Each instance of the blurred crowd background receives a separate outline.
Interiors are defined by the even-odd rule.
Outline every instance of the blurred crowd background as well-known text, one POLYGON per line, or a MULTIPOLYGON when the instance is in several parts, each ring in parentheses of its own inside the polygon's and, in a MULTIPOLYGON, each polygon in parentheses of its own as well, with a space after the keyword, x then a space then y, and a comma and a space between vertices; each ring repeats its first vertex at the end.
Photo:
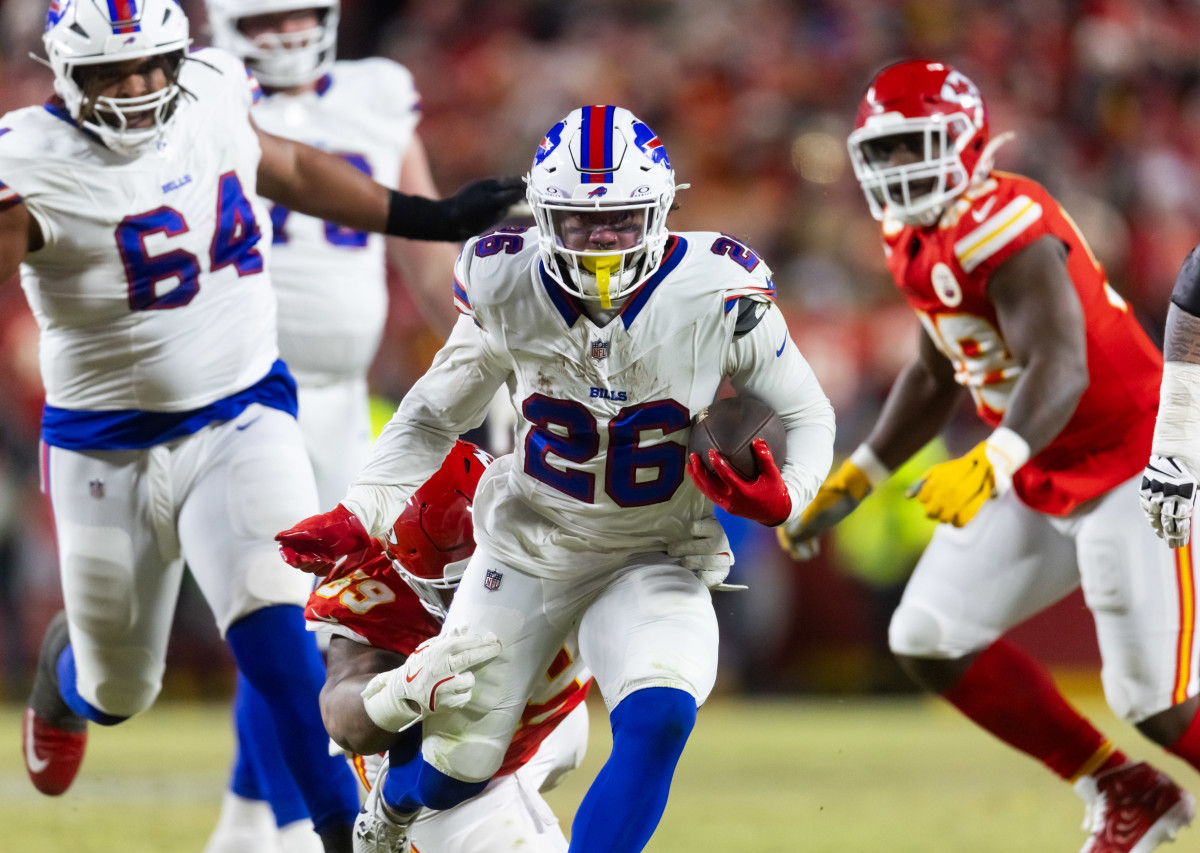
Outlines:
MULTIPOLYGON (((1014 131, 996 165, 1041 180, 1076 220, 1119 291, 1157 342, 1177 267, 1200 238, 1200 0, 512 0, 342 0, 339 58, 386 55, 411 69, 423 97, 422 134, 438 185, 445 194, 480 176, 525 173, 544 131, 576 105, 611 102, 629 108, 659 133, 680 181, 690 183, 670 221, 673 230, 720 230, 753 245, 774 269, 780 305, 838 413, 838 451, 846 454, 864 437, 897 370, 915 350, 918 326, 887 276, 875 224, 851 172, 844 144, 865 84, 881 66, 917 55, 951 62, 979 84, 989 108, 992 134, 1014 131)), ((908 689, 884 652, 888 616, 930 530, 903 495, 904 480, 924 462, 968 448, 978 432, 966 410, 948 437, 851 518, 816 561, 795 565, 777 550, 771 530, 730 522, 737 559, 733 577, 751 590, 719 597, 724 689, 760 692, 908 689)), ((0 697, 23 701, 41 627, 60 601, 51 524, 36 478, 40 401, 35 328, 15 280, 0 288, 0 631, 0 697)), ((0 0, 0 112, 44 101, 52 89, 50 72, 27 57, 40 52, 45 0, 0 0)), ((168 691, 205 695, 229 690, 230 670, 202 599, 189 588, 181 600, 168 691)), ((403 282, 396 277, 387 335, 372 375, 373 391, 384 400, 397 401, 427 365, 440 340, 424 327, 403 282)), ((1087 664, 1096 660, 1090 622, 1079 601, 1070 599, 1017 635, 1054 665, 1087 664)), ((203 2, 183 0, 197 44, 208 40, 203 2)))

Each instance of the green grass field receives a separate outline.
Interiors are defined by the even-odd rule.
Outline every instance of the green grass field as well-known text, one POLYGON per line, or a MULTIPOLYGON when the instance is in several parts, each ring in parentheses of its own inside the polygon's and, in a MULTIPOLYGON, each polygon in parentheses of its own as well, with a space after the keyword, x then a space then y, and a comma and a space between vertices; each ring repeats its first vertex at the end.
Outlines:
MULTIPOLYGON (((1004 748, 943 707, 930 701, 845 699, 746 701, 719 697, 704 708, 678 772, 665 818, 648 849, 657 853, 695 853, 699 851, 846 853, 1061 853, 1078 850, 1085 837, 1079 827, 1084 809, 1072 790, 1032 762, 1004 748)), ((71 791, 58 799, 38 796, 24 775, 19 746, 19 708, 0 705, 0 730, 7 742, 0 751, 0 850, 27 853, 199 853, 215 818, 231 751, 227 709, 218 705, 164 703, 121 727, 93 732, 81 774, 71 791)), ((586 764, 548 797, 565 825, 608 751, 610 743, 602 707, 592 704, 592 744, 586 764)), ((1086 695, 1075 700, 1129 753, 1154 760, 1195 792, 1200 786, 1192 770, 1144 743, 1132 728, 1116 721, 1097 699, 1086 695)), ((1170 852, 1200 850, 1200 829, 1191 829, 1170 852)))

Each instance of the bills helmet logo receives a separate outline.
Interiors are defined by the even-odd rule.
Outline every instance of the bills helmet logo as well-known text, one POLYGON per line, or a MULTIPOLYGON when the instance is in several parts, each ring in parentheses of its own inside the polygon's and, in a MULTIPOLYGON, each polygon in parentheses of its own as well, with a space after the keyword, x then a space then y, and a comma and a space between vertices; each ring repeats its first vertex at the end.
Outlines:
POLYGON ((485 574, 484 584, 485 588, 491 591, 498 590, 502 580, 502 573, 492 569, 488 569, 485 574))
POLYGON ((601 186, 594 189, 587 194, 588 198, 598 197, 603 196, 607 194, 607 187, 601 186))
POLYGON ((671 165, 666 150, 658 136, 644 123, 635 120, 633 127, 635 135, 634 144, 654 162, 670 169, 671 165))
POLYGON ((540 165, 558 146, 561 142, 563 130, 565 129, 565 122, 560 121, 553 126, 547 133, 539 145, 535 153, 534 166, 540 165))
POLYGON ((69 7, 71 0, 51 0, 47 13, 46 26, 47 31, 59 23, 69 7))

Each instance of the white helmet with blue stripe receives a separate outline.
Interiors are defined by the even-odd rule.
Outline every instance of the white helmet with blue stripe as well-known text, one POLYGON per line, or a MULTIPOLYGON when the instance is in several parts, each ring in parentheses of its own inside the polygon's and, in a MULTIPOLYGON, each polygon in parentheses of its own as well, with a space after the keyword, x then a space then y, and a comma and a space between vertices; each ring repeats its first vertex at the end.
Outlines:
POLYGON ((599 300, 603 309, 630 293, 651 276, 661 260, 668 237, 666 219, 678 189, 667 153, 656 134, 626 109, 597 104, 576 109, 549 130, 539 146, 527 179, 529 203, 537 224, 542 262, 547 273, 570 294, 589 300, 599 300), (604 227, 624 234, 609 244, 580 237, 583 231, 604 227))
POLYGON ((336 57, 336 44, 340 5, 338 0, 206 0, 214 45, 234 54, 244 61, 263 86, 283 88, 306 85, 322 77, 332 66, 336 57), (247 17, 302 11, 313 10, 318 24, 313 28, 295 32, 264 34, 251 39, 240 28, 239 23, 247 17))
POLYGON ((176 0, 52 0, 48 11, 43 41, 55 79, 55 90, 78 125, 93 133, 107 147, 126 156, 135 156, 156 145, 172 118, 179 93, 178 73, 190 43, 188 21, 176 0), (166 87, 142 96, 121 98, 100 96, 85 92, 78 72, 82 68, 127 61, 162 55, 167 79, 166 87), (133 119, 148 112, 153 120, 146 126, 133 119))

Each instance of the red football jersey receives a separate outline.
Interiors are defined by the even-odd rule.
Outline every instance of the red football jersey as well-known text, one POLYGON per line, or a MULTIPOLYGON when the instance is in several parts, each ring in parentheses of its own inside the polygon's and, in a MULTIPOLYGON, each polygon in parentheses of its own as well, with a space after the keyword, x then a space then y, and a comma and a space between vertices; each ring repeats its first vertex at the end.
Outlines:
POLYGON ((1017 175, 993 171, 988 180, 953 204, 936 227, 919 229, 892 221, 884 222, 884 244, 888 264, 897 284, 935 344, 953 363, 958 381, 971 391, 979 416, 991 426, 999 425, 1022 367, 1009 352, 986 289, 990 273, 1007 258, 1043 236, 1052 235, 1068 247, 1067 268, 1083 310, 1090 384, 1062 433, 1017 472, 1013 485, 1019 497, 1033 509, 1060 516, 1141 472, 1150 453, 1163 358, 1132 315, 1125 301, 1109 286, 1104 272, 1066 211, 1038 183, 1017 175))
MULTIPOLYGON (((407 656, 423 641, 439 633, 442 624, 427 612, 402 578, 394 571, 388 558, 379 553, 368 561, 352 565, 349 560, 332 573, 310 595, 304 614, 311 630, 326 631, 359 642, 407 656)), ((591 674, 582 664, 573 635, 535 687, 497 776, 511 774, 531 758, 547 735, 584 700, 591 683, 591 674)))

